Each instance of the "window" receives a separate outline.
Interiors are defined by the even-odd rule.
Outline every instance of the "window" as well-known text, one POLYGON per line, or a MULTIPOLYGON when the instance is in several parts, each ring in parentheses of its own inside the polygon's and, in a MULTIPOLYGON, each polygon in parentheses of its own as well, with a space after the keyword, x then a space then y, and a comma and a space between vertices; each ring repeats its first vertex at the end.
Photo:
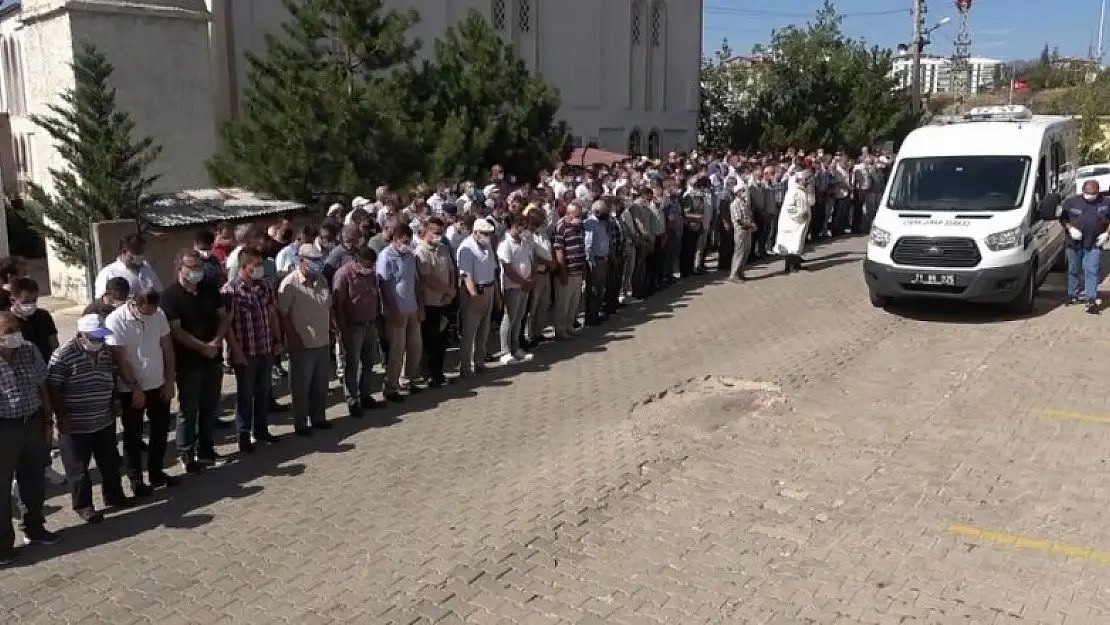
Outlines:
POLYGON ((642 151, 641 144, 642 138, 640 129, 635 129, 629 134, 628 141, 628 145, 627 154, 631 156, 639 155, 642 151))
POLYGON ((532 29, 532 5, 531 0, 518 0, 517 9, 518 30, 522 33, 529 33, 532 29))
POLYGON ((653 159, 660 158, 661 152, 661 144, 659 130, 653 130, 648 134, 647 145, 647 153, 648 157, 653 159))
POLYGON ((643 0, 633 0, 631 7, 631 40, 633 45, 641 45, 643 38, 643 0))
POLYGON ((490 20, 493 27, 499 32, 505 32, 507 28, 508 15, 507 14, 506 0, 492 0, 490 20))
MULTIPOLYGON (((1020 156, 977 156, 952 156, 902 159, 892 179, 889 206, 897 210, 920 210, 964 212, 1010 210, 1020 207, 1023 202, 1031 162, 1029 158, 1020 156)), ((1039 197, 1043 198, 1044 174, 1045 164, 1042 158, 1037 182, 1039 197)))
POLYGON ((651 13, 651 43, 653 47, 658 47, 662 45, 664 33, 664 8, 662 0, 657 0, 652 4, 651 13))

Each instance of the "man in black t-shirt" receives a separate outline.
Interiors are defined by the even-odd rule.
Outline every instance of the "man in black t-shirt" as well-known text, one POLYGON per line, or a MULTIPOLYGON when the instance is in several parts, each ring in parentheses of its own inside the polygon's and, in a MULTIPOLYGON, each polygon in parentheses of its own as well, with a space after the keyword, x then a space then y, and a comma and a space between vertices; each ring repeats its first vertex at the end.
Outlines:
POLYGON ((33 279, 27 278, 16 278, 11 285, 12 306, 11 310, 21 321, 21 330, 24 340, 34 345, 40 352, 45 362, 49 362, 51 354, 58 346, 58 331, 52 316, 48 311, 38 308, 39 287, 33 279))
POLYGON ((177 260, 177 280, 162 293, 161 305, 170 324, 175 350, 177 384, 181 413, 177 428, 177 447, 183 469, 190 473, 196 473, 217 463, 218 455, 214 448, 213 432, 217 425, 217 412, 221 394, 223 370, 221 357, 223 341, 228 329, 228 320, 219 290, 205 279, 203 260, 195 249, 181 252, 177 260))

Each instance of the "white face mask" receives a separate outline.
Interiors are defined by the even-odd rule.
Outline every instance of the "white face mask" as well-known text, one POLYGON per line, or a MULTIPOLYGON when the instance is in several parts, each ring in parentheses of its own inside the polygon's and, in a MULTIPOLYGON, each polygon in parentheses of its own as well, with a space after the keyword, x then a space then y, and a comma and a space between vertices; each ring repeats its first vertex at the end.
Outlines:
POLYGON ((16 311, 19 316, 24 318, 29 317, 35 313, 38 309, 37 302, 29 302, 27 303, 22 303, 18 305, 18 310, 16 311))
POLYGON ((84 350, 91 353, 95 353, 101 351, 105 345, 104 341, 93 341, 82 336, 78 341, 84 350))
POLYGON ((0 337, 0 349, 5 349, 12 350, 17 349, 23 346, 25 341, 21 332, 15 332, 2 337, 0 337))
POLYGON ((1086 201, 1093 201, 1097 199, 1098 195, 1096 194, 1090 194, 1084 193, 1083 196, 1086 201))
POLYGON ((252 271, 251 276, 253 279, 258 280, 265 278, 265 271, 263 266, 258 266, 252 271))

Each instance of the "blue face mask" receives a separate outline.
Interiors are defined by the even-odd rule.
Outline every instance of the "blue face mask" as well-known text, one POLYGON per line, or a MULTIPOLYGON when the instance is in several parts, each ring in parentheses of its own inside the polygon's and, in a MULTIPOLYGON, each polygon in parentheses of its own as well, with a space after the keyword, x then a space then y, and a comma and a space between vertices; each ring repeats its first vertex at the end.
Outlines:
POLYGON ((306 272, 311 275, 319 275, 323 273, 324 263, 321 261, 311 261, 306 263, 306 272))

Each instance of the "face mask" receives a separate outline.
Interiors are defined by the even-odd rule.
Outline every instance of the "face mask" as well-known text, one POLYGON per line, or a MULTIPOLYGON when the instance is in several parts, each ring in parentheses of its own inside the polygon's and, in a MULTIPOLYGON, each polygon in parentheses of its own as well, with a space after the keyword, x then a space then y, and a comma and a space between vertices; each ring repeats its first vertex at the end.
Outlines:
POLYGON ((306 262, 305 267, 305 273, 311 276, 320 275, 323 270, 323 263, 319 261, 313 261, 309 262, 306 262))
POLYGON ((533 236, 534 236, 532 231, 525 231, 521 233, 521 238, 525 241, 529 241, 533 240, 533 236))
POLYGON ((189 271, 186 275, 186 280, 190 283, 195 285, 200 283, 204 277, 204 271, 189 271))
POLYGON ((127 264, 133 267, 138 267, 143 265, 145 261, 145 257, 142 255, 131 255, 127 264))
POLYGON ((356 272, 361 275, 370 275, 374 270, 373 268, 362 266, 360 265, 356 268, 356 272))
POLYGON ((203 259, 207 259, 211 257, 211 251, 207 250, 197 250, 197 253, 199 257, 203 259))
POLYGON ((1093 201, 1097 199, 1098 195, 1096 194, 1090 194, 1084 193, 1083 196, 1086 201, 1093 201))
POLYGON ((16 332, 2 337, 0 337, 0 349, 5 349, 12 350, 20 348, 24 345, 24 338, 20 332, 16 332))
POLYGON ((79 340, 80 344, 85 351, 92 353, 99 352, 105 345, 104 341, 95 341, 82 336, 79 340))
POLYGON ((263 279, 265 275, 265 271, 263 266, 258 266, 252 270, 251 274, 251 278, 255 280, 263 279))
POLYGON ((411 244, 400 244, 394 248, 398 253, 402 255, 406 255, 410 254, 412 250, 411 248, 411 244))
POLYGON ((37 309, 37 302, 30 302, 28 303, 23 303, 19 304, 17 313, 18 312, 19 316, 24 317, 28 317, 35 313, 37 309))
POLYGON ((490 241, 490 236, 487 234, 475 234, 475 239, 480 245, 485 246, 489 245, 490 241))
POLYGON ((432 249, 436 249, 440 245, 441 241, 438 237, 434 239, 425 240, 425 244, 432 249))

